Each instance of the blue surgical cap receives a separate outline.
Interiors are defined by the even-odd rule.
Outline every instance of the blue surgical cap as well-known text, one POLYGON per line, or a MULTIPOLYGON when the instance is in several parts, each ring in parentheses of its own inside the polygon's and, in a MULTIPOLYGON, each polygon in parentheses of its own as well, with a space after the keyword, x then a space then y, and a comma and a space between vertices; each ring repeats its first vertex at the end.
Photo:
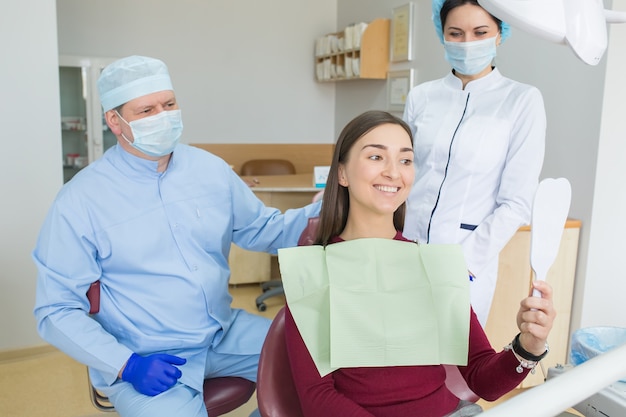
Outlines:
MULTIPOLYGON (((440 12, 442 7, 446 0, 432 0, 432 18, 435 28, 437 34, 442 44, 444 41, 443 30, 441 25, 440 12)), ((511 31, 510 26, 506 23, 502 21, 501 30, 501 42, 504 42, 510 35, 511 31)))
POLYGON ((118 60, 105 67, 98 80, 97 84, 101 102, 105 112, 128 102, 133 99, 156 92, 173 89, 166 65, 158 59, 140 56, 130 56, 118 60))

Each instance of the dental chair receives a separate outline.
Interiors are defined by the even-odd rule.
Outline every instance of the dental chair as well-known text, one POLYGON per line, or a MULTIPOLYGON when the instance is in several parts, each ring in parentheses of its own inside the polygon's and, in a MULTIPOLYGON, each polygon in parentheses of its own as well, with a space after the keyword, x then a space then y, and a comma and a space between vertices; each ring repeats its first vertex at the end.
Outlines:
MULTIPOLYGON (((258 409, 262 417, 303 417, 289 362, 285 338, 284 324, 285 320, 285 307, 282 307, 274 318, 267 335, 262 348, 259 361, 257 379, 257 393, 258 409)), ((472 402, 477 402, 479 398, 468 386, 456 366, 444 365, 446 372, 446 387, 460 399, 472 402)), ((307 225, 298 240, 298 246, 307 246, 313 244, 319 225, 319 217, 309 218, 307 225)))
MULTIPOLYGON (((287 175, 292 175, 296 174, 295 166, 290 161, 282 159, 255 159, 246 161, 242 165, 240 175, 245 176, 287 175)), ((266 299, 283 294, 282 283, 280 279, 272 279, 261 284, 263 293, 256 300, 257 309, 264 312, 267 308, 264 302, 266 299)))
MULTIPOLYGON (((299 401, 289 363, 285 338, 285 307, 282 307, 273 320, 263 345, 259 361, 257 380, 257 394, 258 408, 262 417, 303 417, 299 401)), ((445 365, 446 373, 446 385, 455 395, 461 399, 473 402, 478 401, 479 397, 468 388, 457 367, 445 365)))
MULTIPOLYGON (((257 309, 262 312, 266 310, 267 307, 264 301, 268 298, 280 295, 284 295, 284 291, 282 282, 280 279, 276 279, 265 282, 262 284, 263 294, 256 298, 256 303, 257 309)), ((309 218, 308 223, 300 237, 298 242, 298 246, 311 245, 315 237, 319 221, 318 216, 313 218, 309 218)), ((312 202, 316 202, 322 199, 323 195, 323 189, 314 195, 312 202)))

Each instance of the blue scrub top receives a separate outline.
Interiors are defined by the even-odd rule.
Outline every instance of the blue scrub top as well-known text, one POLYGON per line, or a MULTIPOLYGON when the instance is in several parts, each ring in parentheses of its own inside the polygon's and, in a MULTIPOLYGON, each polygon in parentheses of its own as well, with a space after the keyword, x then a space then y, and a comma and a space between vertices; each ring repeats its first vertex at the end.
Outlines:
MULTIPOLYGON (((281 247, 295 246, 308 218, 319 213, 319 203, 281 214, 277 209, 267 208, 223 160, 203 150, 185 145, 177 145, 165 172, 157 173, 157 162, 134 157, 118 145, 107 151, 104 156, 81 171, 60 191, 47 216, 33 253, 38 272, 35 314, 41 336, 50 343, 91 368, 94 385, 112 384, 131 353, 146 354, 165 352, 187 358, 181 382, 201 391, 207 348, 212 345, 217 350, 233 319, 228 283, 230 274, 228 259, 231 242, 245 249, 274 252, 281 247), (101 281, 100 312, 92 317, 88 315, 89 305, 85 294, 91 282, 101 281)), ((220 346, 226 351, 246 352, 246 340, 238 340, 238 346, 220 346)), ((251 339, 265 336, 250 334, 251 339)))

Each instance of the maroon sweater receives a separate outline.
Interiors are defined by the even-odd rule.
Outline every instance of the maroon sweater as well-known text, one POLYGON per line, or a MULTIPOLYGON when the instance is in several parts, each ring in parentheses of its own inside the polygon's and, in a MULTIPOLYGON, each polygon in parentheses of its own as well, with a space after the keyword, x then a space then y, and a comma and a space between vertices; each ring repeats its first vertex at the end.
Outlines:
MULTIPOLYGON (((285 331, 289 359, 297 391, 305 417, 373 417, 396 417, 401 416, 440 417, 455 409, 460 401, 445 386, 446 373, 443 366, 408 366, 341 368, 321 378, 287 306, 285 320, 285 331)), ((458 368, 470 387, 477 395, 489 401, 493 401, 516 387, 529 372, 517 373, 515 368, 519 365, 512 352, 503 351, 498 354, 494 351, 473 311, 471 312, 468 365, 458 368)), ((406 240, 398 233, 394 240, 406 240)), ((332 243, 340 242, 341 238, 334 238, 332 243)))

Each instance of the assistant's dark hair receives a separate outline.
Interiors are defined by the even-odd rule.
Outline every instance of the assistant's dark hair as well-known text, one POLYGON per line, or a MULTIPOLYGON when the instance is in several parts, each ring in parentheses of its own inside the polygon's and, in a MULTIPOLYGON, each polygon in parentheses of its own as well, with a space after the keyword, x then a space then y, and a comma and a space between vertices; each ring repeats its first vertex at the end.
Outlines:
MULTIPOLYGON (((358 140, 373 129, 384 124, 392 124, 401 126, 408 134, 412 144, 412 135, 410 127, 401 119, 385 111, 372 110, 361 114, 350 121, 342 130, 335 145, 333 156, 324 192, 321 210, 319 227, 314 244, 326 246, 332 237, 339 235, 345 229, 349 210, 349 190, 339 184, 339 166, 347 161, 349 151, 358 140)), ((403 203, 394 214, 394 224, 397 230, 403 230, 406 203, 403 203)))
MULTIPOLYGON (((445 33, 445 24, 448 15, 450 11, 457 7, 467 4, 475 5, 482 8, 477 0, 446 0, 443 4, 440 11, 440 20, 441 24, 442 32, 445 33)), ((499 31, 502 32, 502 21, 488 12, 487 12, 492 18, 497 25, 499 31)))

